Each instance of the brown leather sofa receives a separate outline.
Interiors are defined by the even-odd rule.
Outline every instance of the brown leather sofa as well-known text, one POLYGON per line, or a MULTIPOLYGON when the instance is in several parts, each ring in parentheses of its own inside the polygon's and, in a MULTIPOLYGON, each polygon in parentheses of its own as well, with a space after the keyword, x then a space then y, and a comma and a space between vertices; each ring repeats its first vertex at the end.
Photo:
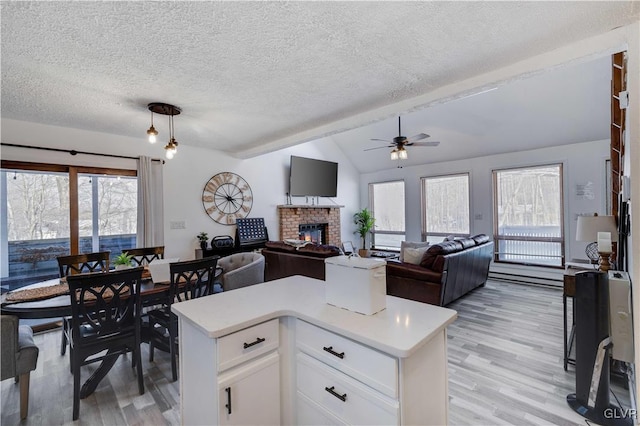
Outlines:
POLYGON ((419 265, 408 263, 389 261, 386 267, 387 294, 436 305, 445 306, 476 288, 484 285, 488 277, 489 267, 493 254, 493 243, 487 235, 480 234, 473 237, 444 242, 430 246, 422 257, 419 265))
POLYGON ((265 259, 265 281, 269 281, 294 275, 302 275, 323 280, 325 279, 325 258, 340 255, 341 253, 338 247, 331 245, 322 245, 310 244, 300 247, 295 247, 282 241, 269 241, 265 243, 266 247, 261 252, 265 259))

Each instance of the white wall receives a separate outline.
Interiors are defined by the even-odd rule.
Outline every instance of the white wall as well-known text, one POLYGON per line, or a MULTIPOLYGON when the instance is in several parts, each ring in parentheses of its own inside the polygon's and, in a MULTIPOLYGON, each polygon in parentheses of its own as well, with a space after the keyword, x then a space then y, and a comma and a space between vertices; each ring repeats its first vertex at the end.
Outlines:
MULTIPOLYGON (((341 210, 342 240, 351 240, 353 229, 351 218, 359 206, 358 191, 358 174, 350 162, 330 139, 322 139, 247 160, 240 160, 220 151, 191 147, 184 143, 179 145, 178 154, 171 160, 167 160, 163 168, 164 184, 164 211, 166 256, 192 259, 198 243, 195 235, 204 230, 211 237, 218 235, 235 235, 235 226, 227 226, 216 223, 205 213, 201 199, 205 183, 215 174, 226 171, 237 173, 249 183, 255 199, 249 217, 264 217, 270 238, 278 240, 279 228, 276 205, 285 204, 288 187, 288 171, 290 154, 339 162, 338 195, 335 199, 320 198, 320 204, 337 204, 346 206, 341 210), (170 229, 169 223, 173 221, 185 221, 185 229, 170 229)), ((148 155, 154 158, 162 158, 164 152, 162 143, 152 145, 145 141, 143 128, 139 139, 75 129, 44 125, 3 118, 1 132, 2 143, 45 147, 130 156, 148 155)), ((62 153, 9 147, 2 147, 1 158, 7 160, 135 169, 137 163, 133 160, 62 153)), ((305 198, 293 199, 295 204, 305 204, 305 198)))

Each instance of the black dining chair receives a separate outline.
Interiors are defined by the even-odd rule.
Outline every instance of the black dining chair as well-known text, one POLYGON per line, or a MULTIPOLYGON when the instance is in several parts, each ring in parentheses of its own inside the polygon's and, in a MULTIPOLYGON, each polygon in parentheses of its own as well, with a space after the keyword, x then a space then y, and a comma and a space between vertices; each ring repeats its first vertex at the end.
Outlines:
MULTIPOLYGON (((64 278, 70 275, 97 272, 109 272, 109 261, 110 251, 104 251, 98 252, 74 255, 69 255, 57 257, 60 278, 64 278)), ((65 355, 69 334, 69 317, 62 317, 62 324, 61 349, 61 355, 65 355)))
POLYGON ((160 308, 148 312, 149 322, 149 360, 153 363, 154 355, 154 349, 157 348, 170 353, 172 373, 172 381, 177 381, 177 367, 176 358, 178 351, 178 323, 177 316, 171 312, 171 304, 214 294, 213 288, 218 256, 213 256, 202 259, 170 263, 170 285, 169 294, 166 300, 160 308))
MULTIPOLYGON (((112 366, 118 356, 124 353, 132 352, 137 372, 139 394, 144 394, 144 388, 140 348, 140 316, 141 310, 140 287, 143 268, 139 267, 112 272, 107 274, 97 273, 74 275, 68 277, 72 315, 69 344, 73 376, 73 420, 78 420, 79 413, 81 366, 100 361, 112 366), (100 354, 106 350, 106 354, 100 354)), ((95 373, 90 379, 94 379, 95 373)))
POLYGON ((136 248, 127 249, 123 249, 122 252, 125 252, 129 255, 133 256, 131 260, 137 266, 144 266, 150 263, 154 260, 159 259, 164 259, 164 246, 158 246, 154 247, 136 248))

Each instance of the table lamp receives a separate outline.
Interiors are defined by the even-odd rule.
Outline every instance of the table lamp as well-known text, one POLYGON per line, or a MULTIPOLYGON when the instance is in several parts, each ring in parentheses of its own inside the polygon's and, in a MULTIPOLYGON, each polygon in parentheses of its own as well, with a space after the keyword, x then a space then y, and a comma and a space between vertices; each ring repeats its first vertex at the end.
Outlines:
POLYGON ((588 258, 594 263, 598 263, 601 270, 608 270, 610 266, 609 261, 609 257, 613 251, 611 244, 618 241, 618 236, 615 217, 606 215, 600 216, 597 213, 592 216, 578 216, 577 221, 576 241, 590 242, 586 247, 585 252, 588 258), (603 247, 598 247, 600 242, 603 247))

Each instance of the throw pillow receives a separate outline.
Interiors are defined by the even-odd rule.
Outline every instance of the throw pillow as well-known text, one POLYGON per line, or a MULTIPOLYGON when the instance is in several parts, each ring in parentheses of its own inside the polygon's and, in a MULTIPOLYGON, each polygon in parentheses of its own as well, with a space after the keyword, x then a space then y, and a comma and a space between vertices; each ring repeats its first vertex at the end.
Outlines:
POLYGON ((400 262, 404 262, 404 253, 406 248, 418 248, 429 247, 429 243, 427 242, 414 242, 402 241, 401 244, 400 259, 399 257, 400 262))
POLYGON ((404 262, 416 265, 419 265, 423 257, 427 250, 427 247, 417 248, 411 248, 409 247, 404 249, 404 262))

